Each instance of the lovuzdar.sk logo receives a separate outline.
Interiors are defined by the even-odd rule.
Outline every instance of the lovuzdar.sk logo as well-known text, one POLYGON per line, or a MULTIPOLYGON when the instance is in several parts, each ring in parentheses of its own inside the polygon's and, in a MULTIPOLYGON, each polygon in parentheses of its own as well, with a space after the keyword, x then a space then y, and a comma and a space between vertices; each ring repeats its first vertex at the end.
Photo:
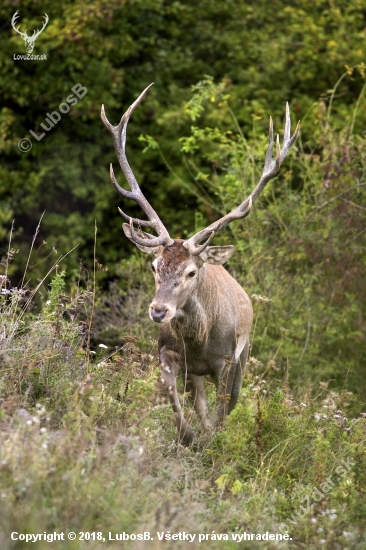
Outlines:
POLYGON ((11 23, 14 30, 21 36, 25 43, 27 55, 20 55, 14 54, 14 60, 43 60, 47 59, 46 55, 34 55, 33 52, 36 40, 46 27, 48 23, 49 19, 48 15, 45 13, 43 17, 44 19, 43 23, 42 28, 37 30, 33 30, 33 34, 29 37, 27 33, 27 28, 22 32, 18 21, 19 11, 16 11, 12 18, 11 23))

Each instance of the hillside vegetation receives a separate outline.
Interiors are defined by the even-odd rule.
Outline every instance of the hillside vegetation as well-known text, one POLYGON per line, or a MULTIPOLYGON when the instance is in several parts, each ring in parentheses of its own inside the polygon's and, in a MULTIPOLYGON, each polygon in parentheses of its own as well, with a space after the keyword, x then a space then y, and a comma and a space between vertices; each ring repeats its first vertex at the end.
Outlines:
MULTIPOLYGON (((359 397, 348 389, 330 390, 327 381, 297 385, 288 364, 284 372, 277 360, 281 343, 268 361, 261 352, 250 358, 239 403, 228 419, 224 430, 214 433, 203 432, 193 410, 185 406, 188 417, 195 427, 197 438, 195 449, 178 446, 171 407, 157 383, 159 369, 156 358, 156 341, 148 339, 151 331, 140 325, 141 338, 129 334, 128 322, 118 348, 97 347, 95 353, 89 349, 89 324, 70 319, 82 309, 90 315, 92 291, 80 291, 69 298, 64 293, 64 273, 60 272, 53 277, 48 299, 41 314, 24 313, 28 297, 19 289, 12 289, 8 300, 3 298, 1 310, 1 412, 0 483, 1 493, 0 542, 3 549, 25 548, 23 541, 10 541, 10 533, 70 533, 94 533, 95 540, 52 542, 54 548, 106 548, 106 543, 97 538, 110 539, 108 548, 121 548, 121 543, 115 537, 148 533, 153 540, 145 541, 132 540, 122 543, 129 548, 162 548, 159 536, 187 533, 195 537, 191 543, 179 539, 173 543, 178 548, 194 547, 223 548, 247 547, 248 543, 240 539, 245 533, 286 535, 281 543, 261 540, 249 542, 251 548, 324 548, 364 548, 365 502, 365 448, 366 420, 359 397)), ((42 550, 51 543, 38 539, 35 548, 42 550)), ((258 297, 258 325, 263 314, 258 297)), ((215 400, 214 392, 208 388, 212 408, 215 400)))
MULTIPOLYGON (((1 549, 49 548, 50 542, 11 540, 10 533, 77 532, 77 540, 52 541, 53 549, 159 548, 173 545, 165 536, 182 533, 196 535, 192 541, 175 539, 173 548, 364 549, 366 537, 366 429, 365 352, 366 260, 365 9, 358 0, 277 3, 204 0, 200 3, 149 1, 48 2, 46 6, 27 0, 19 8, 23 28, 37 28, 45 9, 50 22, 35 44, 36 53, 47 53, 47 62, 15 61, 12 54, 24 51, 24 42, 10 26, 14 5, 0 5, 3 30, 1 42, 0 239, 0 545, 1 549), (234 244, 237 250, 226 266, 251 297, 255 313, 249 358, 239 402, 222 431, 205 433, 181 388, 185 411, 198 436, 194 449, 178 446, 171 407, 158 382, 157 327, 146 313, 154 291, 148 257, 131 247, 121 230, 117 207, 140 218, 138 207, 120 198, 109 181, 109 162, 113 162, 118 181, 124 185, 110 137, 99 118, 102 102, 113 124, 151 81, 156 83, 130 120, 127 141, 127 155, 142 188, 173 237, 187 237, 234 208, 251 192, 260 176, 266 150, 269 115, 273 116, 275 132, 282 133, 285 104, 289 100, 293 127, 301 118, 301 134, 275 180, 270 182, 244 221, 236 221, 216 236, 213 244, 234 244), (18 140, 40 132, 47 113, 54 112, 78 82, 87 92, 28 153, 18 150, 18 140), (266 533, 287 535, 282 541, 243 539, 244 533, 266 533), (149 534, 155 540, 113 539, 113 534, 149 534), (90 533, 89 540, 79 540, 79 532, 90 533)), ((211 385, 207 386, 212 415, 216 396, 211 385)))

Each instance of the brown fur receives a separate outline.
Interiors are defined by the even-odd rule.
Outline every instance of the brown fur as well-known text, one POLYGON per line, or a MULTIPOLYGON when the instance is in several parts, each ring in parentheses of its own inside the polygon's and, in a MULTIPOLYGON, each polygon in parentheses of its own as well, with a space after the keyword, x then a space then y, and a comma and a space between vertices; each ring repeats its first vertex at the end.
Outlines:
POLYGON ((168 273, 176 270, 177 265, 178 265, 189 259, 189 253, 185 247, 183 246, 184 240, 176 239, 173 244, 168 246, 164 247, 162 255, 162 263, 164 267, 164 272, 168 273))
POLYGON ((183 245, 184 240, 175 240, 173 244, 155 251, 156 258, 155 265, 156 293, 150 308, 153 320, 161 323, 159 333, 159 356, 163 371, 161 379, 167 390, 176 418, 180 442, 186 445, 192 444, 194 436, 192 428, 185 419, 179 401, 176 384, 176 376, 180 371, 183 375, 187 389, 190 393, 196 409, 205 428, 209 428, 210 423, 206 417, 207 405, 202 375, 210 375, 216 384, 218 403, 217 423, 221 425, 227 414, 234 408, 240 392, 242 375, 249 346, 249 336, 252 320, 252 308, 248 296, 221 264, 228 252, 226 247, 210 247, 210 255, 192 256, 183 245), (195 273, 193 278, 188 277, 191 272, 195 273))
POLYGON ((131 223, 122 225, 125 235, 143 251, 157 256, 152 265, 156 283, 156 294, 149 308, 151 320, 161 324, 159 334, 159 356, 163 371, 161 381, 167 389, 176 419, 180 442, 186 445, 192 444, 194 436, 193 430, 184 417, 179 401, 176 384, 176 375, 182 371, 196 409, 205 428, 210 427, 206 415, 207 408, 203 376, 210 375, 215 379, 218 401, 218 424, 222 424, 226 416, 235 407, 241 388, 242 376, 249 348, 249 336, 253 315, 251 303, 246 293, 222 266, 230 257, 234 250, 233 246, 208 246, 216 232, 230 223, 233 219, 245 218, 249 213, 253 203, 269 180, 276 176, 283 160, 296 139, 299 131, 299 122, 294 134, 290 137, 290 111, 287 103, 283 150, 277 141, 275 160, 271 153, 274 144, 272 120, 270 124, 269 141, 262 176, 253 191, 239 206, 186 241, 172 239, 161 221, 142 193, 128 165, 125 150, 125 133, 129 118, 148 90, 151 84, 140 95, 123 116, 118 126, 112 126, 106 117, 103 106, 101 114, 104 123, 113 136, 118 159, 132 191, 127 192, 117 184, 112 169, 110 178, 122 196, 137 202, 148 217, 150 222, 140 222, 121 213, 131 223), (133 226, 139 224, 156 229, 157 237, 147 233, 134 231, 133 226))

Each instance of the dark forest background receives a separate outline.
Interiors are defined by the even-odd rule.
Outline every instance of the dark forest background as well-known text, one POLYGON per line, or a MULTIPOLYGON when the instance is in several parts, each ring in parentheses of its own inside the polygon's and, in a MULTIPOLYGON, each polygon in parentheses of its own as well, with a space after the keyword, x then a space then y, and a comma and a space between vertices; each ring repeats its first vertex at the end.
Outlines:
MULTIPOLYGON (((161 550, 158 534, 195 533, 194 542, 174 541, 174 549, 199 548, 273 550, 279 546, 267 534, 287 534, 280 547, 289 550, 364 550, 366 517, 366 411, 365 407, 366 205, 366 9, 363 0, 230 0, 170 1, 158 0, 30 1, 1 0, 0 15, 0 550, 23 550, 24 541, 11 539, 11 534, 65 532, 65 540, 52 542, 56 550, 142 549, 161 550), (182 384, 180 394, 185 414, 197 434, 192 448, 177 444, 173 410, 159 384, 161 372, 157 355, 157 325, 148 318, 148 307, 154 292, 149 257, 133 247, 122 232, 118 206, 135 217, 143 216, 135 204, 120 197, 110 182, 109 165, 112 161, 119 184, 125 185, 110 135, 99 117, 102 103, 113 125, 148 84, 155 83, 128 123, 127 154, 139 184, 173 237, 187 237, 240 204, 255 186, 262 172, 270 115, 281 138, 287 100, 291 110, 292 128, 301 119, 301 133, 276 178, 267 185, 245 220, 233 222, 215 237, 213 244, 235 244, 236 252, 226 266, 252 299, 254 314, 251 347, 238 403, 221 429, 204 431, 182 384), (24 41, 10 24, 17 9, 19 31, 40 29, 46 12, 50 22, 36 40, 33 54, 48 58, 27 61, 24 41), (151 533, 151 540, 117 540, 114 534, 126 534, 151 533), (65 102, 75 88, 88 90, 68 111, 65 102), (244 532, 258 534, 250 543, 236 541, 244 532), (60 120, 47 132, 47 113, 60 120), (71 529, 77 540, 66 540, 71 529)), ((213 419, 216 396, 212 385, 206 384, 210 414, 213 419)), ((48 540, 37 540, 37 550, 49 549, 48 540)))
MULTIPOLYGON (((37 224, 45 211, 30 258, 26 280, 30 288, 45 275, 55 257, 79 246, 62 261, 69 288, 76 285, 81 272, 93 271, 95 223, 97 228, 98 287, 107 295, 112 284, 126 292, 128 286, 135 289, 145 264, 136 266, 136 252, 122 233, 117 205, 132 215, 141 216, 136 206, 121 199, 109 181, 109 162, 113 162, 119 181, 123 184, 111 138, 100 119, 101 104, 115 125, 124 111, 150 82, 156 83, 130 121, 127 147, 129 160, 143 190, 174 237, 185 237, 238 204, 250 192, 261 172, 270 115, 274 117, 275 131, 282 132, 285 102, 289 100, 293 125, 301 118, 301 135, 279 177, 268 185, 246 222, 237 222, 216 238, 216 243, 235 242, 238 251, 228 267, 250 293, 266 297, 272 302, 261 302, 254 349, 269 357, 280 338, 284 340, 277 358, 282 366, 291 361, 295 380, 330 379, 339 387, 350 387, 360 392, 365 364, 365 113, 365 8, 359 0, 304 2, 225 1, 171 2, 153 0, 116 2, 99 0, 94 2, 16 1, 1 3, 0 88, 1 92, 0 235, 2 252, 7 253, 13 219, 12 245, 14 252, 9 272, 13 287, 20 283, 37 224), (16 9, 20 30, 40 29, 45 11, 50 22, 37 39, 33 53, 48 56, 44 61, 14 60, 14 54, 25 54, 24 42, 9 24, 16 9), (40 134, 47 114, 57 110, 78 83, 88 91, 39 142, 28 131, 40 134), (32 140, 32 150, 22 153, 16 144, 24 137, 32 140)), ((139 289, 148 295, 152 288, 148 283, 139 289)))

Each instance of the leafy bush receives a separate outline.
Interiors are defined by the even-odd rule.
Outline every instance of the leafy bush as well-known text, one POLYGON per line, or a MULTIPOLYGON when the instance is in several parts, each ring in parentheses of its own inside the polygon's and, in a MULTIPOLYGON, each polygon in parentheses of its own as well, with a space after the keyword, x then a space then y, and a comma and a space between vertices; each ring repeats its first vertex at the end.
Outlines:
MULTIPOLYGON (((333 117, 335 87, 327 107, 322 99, 307 116, 306 125, 315 128, 314 136, 300 138, 282 167, 278 178, 268 184, 244 222, 233 222, 219 237, 226 244, 234 242, 238 251, 230 262, 229 269, 251 295, 267 297, 257 301, 257 307, 263 310, 256 325, 256 336, 253 351, 263 364, 284 371, 290 361, 292 379, 299 383, 332 379, 333 387, 343 387, 362 392, 364 361, 363 344, 365 333, 363 314, 365 307, 365 230, 365 158, 366 144, 364 135, 354 132, 365 104, 363 94, 342 121, 341 113, 333 117), (269 363, 271 356, 275 356, 274 364, 269 363), (275 354, 280 337, 282 343, 275 354)), ((265 135, 246 140, 230 103, 230 85, 223 83, 216 86, 211 78, 207 78, 194 87, 192 97, 186 106, 186 112, 195 124, 188 136, 180 139, 186 163, 192 173, 201 204, 208 216, 196 216, 196 230, 238 205, 251 191, 259 179, 264 159, 265 135), (206 125, 215 119, 216 126, 206 125)), ((253 134, 257 134, 256 125, 258 119, 253 119, 253 134)), ((145 136, 149 148, 155 145, 145 136)))
MULTIPOLYGON (((57 271, 51 282, 41 313, 29 313, 21 292, 3 293, 0 314, 2 333, 2 365, 0 375, 0 428, 2 443, 0 448, 1 548, 14 548, 9 533, 77 532, 128 533, 152 532, 151 548, 162 548, 155 532, 206 534, 212 548, 222 548, 223 542, 215 536, 226 534, 225 548, 237 547, 231 536, 244 533, 289 533, 292 539, 282 542, 283 548, 301 548, 305 543, 308 549, 343 547, 362 548, 365 515, 364 496, 366 466, 364 449, 366 430, 365 415, 357 413, 360 403, 357 395, 347 391, 330 391, 325 383, 290 390, 291 370, 284 377, 274 371, 275 357, 270 358, 271 367, 264 370, 260 360, 251 357, 239 403, 227 420, 225 429, 215 434, 202 431, 194 410, 187 410, 198 434, 197 450, 183 448, 175 442, 176 434, 170 405, 157 384, 156 342, 150 343, 149 353, 142 350, 138 338, 128 335, 129 322, 134 327, 134 319, 125 318, 121 345, 90 348, 87 329, 91 312, 89 291, 79 291, 71 297, 64 294, 64 272, 57 271), (86 321, 81 324, 76 313, 86 307, 86 321)), ((105 543, 92 541, 71 543, 78 548, 101 548, 105 543)), ((253 541, 252 548, 274 548, 271 542, 253 541)), ((144 266, 137 261, 131 269, 135 277, 139 270, 143 281, 144 266)), ((49 542, 37 541, 37 548, 43 550, 49 542)), ((110 548, 120 548, 120 541, 110 541, 110 548)), ((61 541, 52 543, 61 550, 67 543, 61 541)), ((258 328, 264 311, 262 307, 256 323, 258 328)), ((184 548, 184 541, 176 541, 177 548, 184 548)), ((202 546, 197 537, 192 548, 202 546)), ((257 296, 258 303, 265 305, 267 301, 257 296)), ((100 298, 95 296, 96 314, 100 298)))
MULTIPOLYGON (((198 3, 137 0, 125 3, 96 0, 63 1, 47 0, 48 25, 36 42, 35 53, 48 55, 45 63, 15 60, 14 55, 25 53, 23 40, 10 25, 15 9, 11 2, 0 5, 0 16, 4 30, 0 52, 1 67, 0 90, 3 103, 0 113, 0 226, 1 247, 5 248, 8 228, 14 218, 21 259, 26 255, 30 235, 42 212, 47 211, 43 229, 37 239, 38 256, 46 257, 55 249, 64 254, 79 243, 79 249, 64 261, 69 278, 78 279, 78 260, 81 255, 89 270, 93 265, 93 228, 95 218, 100 228, 100 262, 109 268, 109 275, 113 278, 117 261, 130 255, 132 247, 123 241, 115 216, 121 200, 109 180, 108 165, 116 161, 112 143, 100 119, 100 108, 103 103, 112 122, 116 122, 124 111, 151 81, 156 84, 131 120, 128 138, 128 157, 139 181, 174 236, 192 231, 197 202, 191 193, 190 176, 183 166, 178 138, 187 136, 191 122, 183 113, 192 86, 208 74, 215 82, 223 82, 245 138, 264 136, 269 114, 273 116, 277 128, 286 100, 291 102, 294 116, 302 119, 305 139, 311 139, 322 126, 312 115, 320 96, 328 104, 342 72, 348 71, 336 90, 332 110, 336 127, 342 127, 362 87, 366 46, 364 38, 364 8, 360 0, 317 0, 311 3, 301 0, 292 5, 284 0, 275 3, 202 0, 198 3), (88 89, 87 94, 39 142, 30 135, 30 129, 40 136, 47 114, 56 111, 77 83, 88 89), (158 137, 161 149, 174 172, 173 176, 167 169, 156 149, 142 156, 138 138, 141 133, 158 137), (23 138, 31 139, 34 147, 27 153, 22 153, 16 145, 23 138), (177 203, 183 206, 177 215, 177 203)), ((43 11, 30 0, 23 0, 20 12, 20 29, 38 29, 43 11)), ((219 124, 222 114, 215 103, 208 126, 213 127, 219 124)), ((15 284, 22 271, 24 261, 16 259, 11 268, 15 284)), ((353 127, 357 136, 362 134, 363 125, 361 116, 353 127)), ((140 214, 138 208, 126 203, 126 209, 134 215, 140 214)), ((34 271, 36 279, 44 275, 40 265, 34 271)), ((360 114, 365 110, 361 102, 360 114)))

